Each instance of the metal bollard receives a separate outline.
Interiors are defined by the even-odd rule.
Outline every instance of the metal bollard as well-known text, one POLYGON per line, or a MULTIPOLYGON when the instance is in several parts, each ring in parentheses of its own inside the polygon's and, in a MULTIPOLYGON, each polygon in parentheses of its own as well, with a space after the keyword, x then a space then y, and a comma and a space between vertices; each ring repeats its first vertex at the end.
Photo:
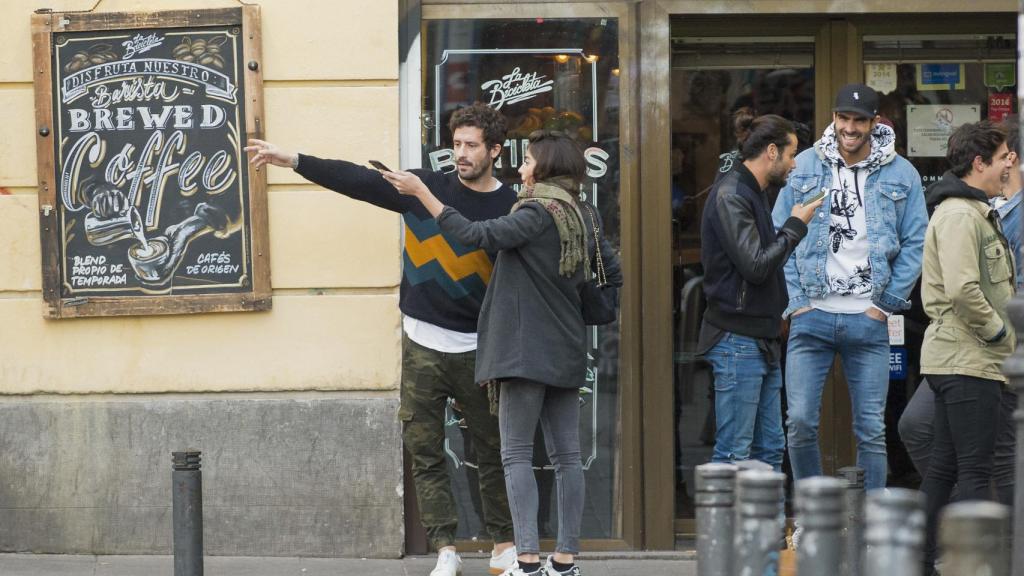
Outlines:
POLYGON ((782 525, 780 518, 782 512, 785 476, 780 473, 761 470, 746 470, 738 473, 737 478, 736 507, 736 521, 734 541, 734 550, 736 557, 733 574, 737 576, 773 576, 777 574, 779 545, 782 537, 782 525))
POLYGON ((846 486, 844 500, 844 527, 845 549, 843 568, 840 572, 843 576, 861 576, 861 557, 863 548, 864 512, 864 469, 855 466, 839 468, 839 477, 844 481, 846 486))
POLYGON ((863 574, 880 575, 921 576, 923 569, 923 552, 926 518, 924 508, 924 494, 917 491, 905 489, 880 489, 867 493, 865 511, 865 549, 862 554, 863 574))
POLYGON ((844 523, 844 502, 845 482, 834 478, 818 476, 801 480, 796 483, 796 497, 797 515, 804 532, 797 553, 797 569, 799 576, 834 576, 841 563, 844 546, 842 531, 844 523))
POLYGON ((201 451, 196 451, 172 452, 172 491, 174 576, 203 576, 204 567, 203 560, 202 486, 201 473, 201 451))
POLYGON ((697 538, 697 576, 732 576, 731 566, 734 525, 734 508, 736 476, 738 469, 735 465, 720 463, 712 463, 696 466, 696 493, 695 497, 697 538))
POLYGON ((967 501, 949 505, 942 511, 939 529, 939 536, 944 556, 942 571, 946 574, 959 575, 1010 576, 1010 558, 1007 544, 1010 516, 1008 507, 993 502, 979 501, 967 501))

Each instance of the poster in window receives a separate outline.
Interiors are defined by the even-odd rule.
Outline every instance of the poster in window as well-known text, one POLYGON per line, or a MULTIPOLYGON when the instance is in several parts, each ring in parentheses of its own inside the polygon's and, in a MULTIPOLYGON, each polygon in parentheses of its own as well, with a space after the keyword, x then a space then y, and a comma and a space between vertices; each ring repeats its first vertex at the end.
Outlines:
POLYGON ((918 90, 923 91, 965 90, 965 68, 963 64, 951 63, 932 63, 930 64, 916 64, 916 81, 918 90))
POLYGON ((881 94, 889 94, 897 89, 898 80, 897 65, 894 63, 867 63, 865 66, 865 83, 872 88, 881 94))
POLYGON ((255 135, 262 121, 258 58, 258 8, 152 13, 44 13, 33 16, 37 62, 44 62, 50 76, 36 82, 44 288, 48 317, 256 310, 270 308, 264 172, 250 170, 242 148, 247 138, 255 135))
POLYGON ((1016 85, 1016 70, 1014 62, 987 62, 984 66, 984 85, 987 87, 1002 90, 1016 85))
POLYGON ((908 157, 945 157, 949 137, 955 129, 963 124, 980 121, 980 106, 975 104, 965 105, 939 104, 935 105, 907 105, 908 140, 908 157))
POLYGON ((998 123, 1003 121, 1008 116, 1013 113, 1013 104, 1016 98, 1014 94, 1008 92, 1004 93, 995 92, 997 93, 990 93, 988 99, 988 120, 998 123))

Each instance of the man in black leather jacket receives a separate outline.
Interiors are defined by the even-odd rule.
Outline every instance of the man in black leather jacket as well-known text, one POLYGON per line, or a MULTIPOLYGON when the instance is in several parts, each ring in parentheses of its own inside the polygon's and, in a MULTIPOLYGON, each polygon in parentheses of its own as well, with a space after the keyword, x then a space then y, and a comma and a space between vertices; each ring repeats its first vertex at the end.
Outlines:
POLYGON ((766 188, 782 186, 795 164, 797 137, 792 123, 774 114, 751 119, 745 139, 740 142, 739 153, 742 163, 718 180, 709 194, 702 219, 702 261, 705 271, 704 286, 708 304, 701 331, 699 350, 713 367, 715 379, 716 440, 712 462, 728 462, 756 459, 772 465, 777 471, 781 468, 784 446, 780 397, 782 382, 779 360, 782 314, 788 303, 783 265, 807 231, 807 223, 823 200, 795 205, 789 218, 778 232, 774 227, 766 188))

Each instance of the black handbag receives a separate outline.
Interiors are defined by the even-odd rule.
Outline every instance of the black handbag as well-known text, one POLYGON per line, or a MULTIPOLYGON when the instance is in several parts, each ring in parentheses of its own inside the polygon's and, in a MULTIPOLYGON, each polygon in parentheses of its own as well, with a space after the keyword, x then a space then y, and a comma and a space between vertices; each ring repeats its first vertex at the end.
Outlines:
POLYGON ((593 209, 589 203, 581 203, 589 212, 594 234, 596 273, 594 277, 585 281, 580 290, 582 317, 586 325, 603 325, 608 324, 616 320, 618 316, 618 292, 617 287, 608 284, 600 249, 601 243, 600 230, 593 209))

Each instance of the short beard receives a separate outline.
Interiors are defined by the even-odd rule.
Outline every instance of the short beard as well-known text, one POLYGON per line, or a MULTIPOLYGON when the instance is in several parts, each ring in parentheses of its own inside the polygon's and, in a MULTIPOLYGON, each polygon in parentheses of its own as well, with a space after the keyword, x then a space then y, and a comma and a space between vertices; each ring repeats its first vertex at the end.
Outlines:
POLYGON ((788 174, 788 170, 783 169, 781 161, 777 161, 767 175, 767 183, 769 188, 774 187, 780 188, 786 185, 788 174), (777 171, 777 167, 782 170, 777 171))
POLYGON ((484 164, 483 166, 466 176, 459 176, 464 181, 476 181, 488 175, 491 167, 492 166, 488 164, 484 164))

